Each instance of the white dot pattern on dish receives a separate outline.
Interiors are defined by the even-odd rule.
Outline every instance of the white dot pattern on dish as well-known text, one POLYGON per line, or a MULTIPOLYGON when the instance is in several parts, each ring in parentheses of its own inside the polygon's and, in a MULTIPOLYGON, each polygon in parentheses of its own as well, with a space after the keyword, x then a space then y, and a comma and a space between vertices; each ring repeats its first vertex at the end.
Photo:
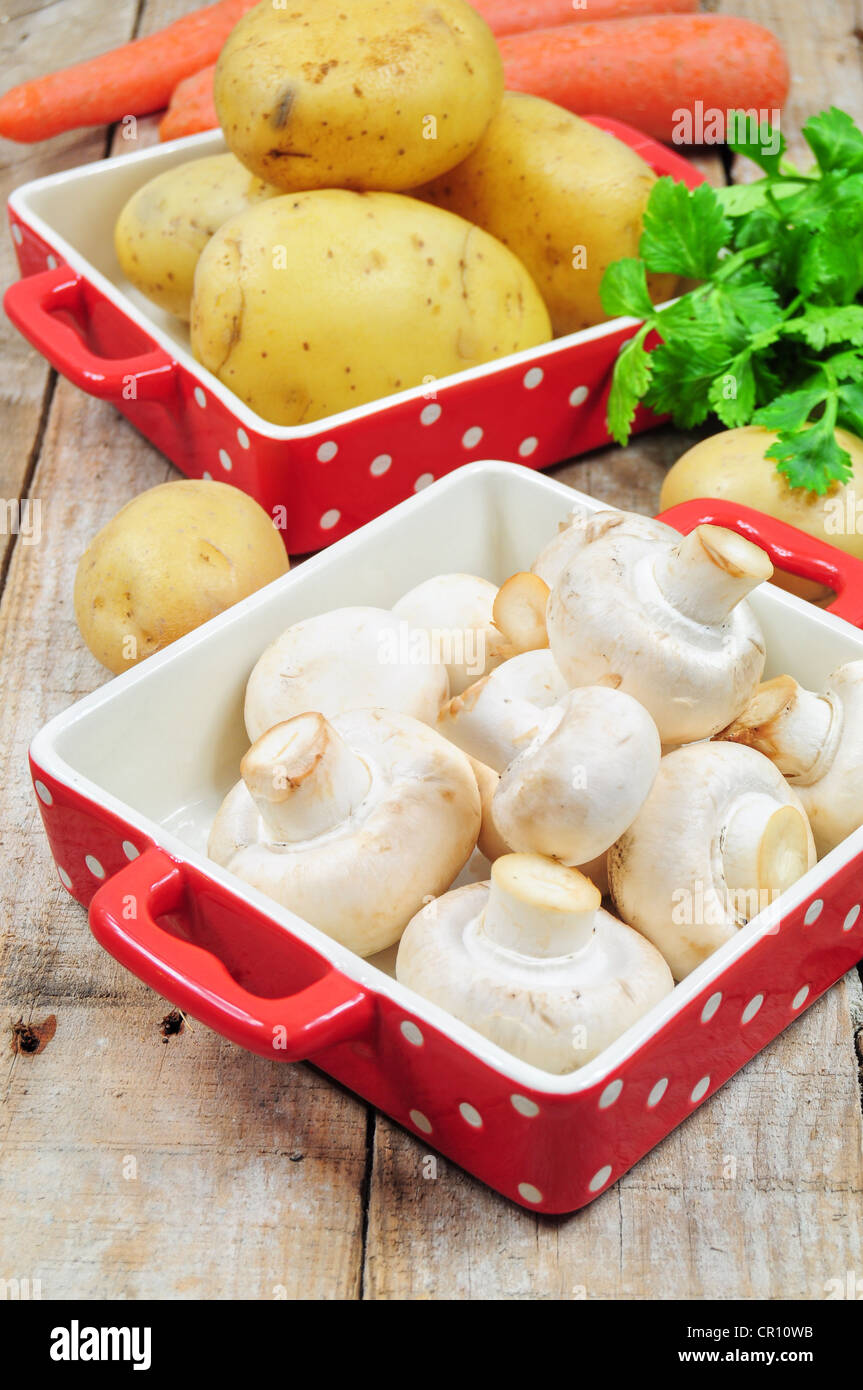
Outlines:
POLYGON ((804 925, 810 926, 820 917, 824 905, 822 899, 816 899, 811 903, 804 916, 804 925))
POLYGON ((202 476, 203 480, 212 481, 212 474, 208 470, 204 470, 202 476))
POLYGON ((721 992, 715 992, 705 1003, 701 1015, 701 1022, 706 1023, 715 1015, 722 1001, 722 996, 721 992))
POLYGON ((140 852, 134 844, 128 840, 124 840, 122 843, 122 849, 127 859, 131 861, 139 857, 140 852))
POLYGON ((337 509, 330 509, 321 516, 320 523, 321 529, 326 530, 332 529, 337 525, 341 518, 341 512, 337 509))
POLYGON ((571 406, 576 407, 582 404, 587 400, 589 393, 589 388, 581 384, 571 392, 568 399, 571 406))
POLYGON ((662 1099, 667 1089, 669 1083, 667 1077, 659 1080, 650 1091, 647 1102, 648 1108, 654 1108, 662 1099))
POLYGON ((483 429, 478 426, 472 426, 463 434, 462 441, 463 448, 470 450, 476 448, 483 438, 483 429))
POLYGON ((860 905, 856 904, 850 910, 846 916, 843 923, 843 931, 848 931, 852 930, 857 921, 861 911, 860 905))
POLYGON ((701 1078, 692 1090, 690 1098, 692 1103, 697 1103, 703 1098, 710 1086, 710 1076, 708 1075, 701 1078))
POLYGON ((807 985, 801 988, 795 995, 792 1001, 792 1009, 799 1010, 807 1000, 811 988, 807 985))
POLYGON ((537 437, 533 436, 524 439, 519 446, 518 450, 520 457, 528 457, 536 451, 539 442, 537 437))
POLYGON ((46 259, 46 263, 48 268, 53 269, 57 268, 58 263, 57 259, 53 254, 49 254, 46 259))
POLYGON ((219 462, 224 470, 230 472, 233 466, 232 459, 225 449, 219 449, 219 462))
POLYGON ((606 1185, 611 1176, 612 1168, 610 1164, 606 1164, 593 1176, 588 1185, 588 1190, 593 1193, 597 1192, 606 1185))
POLYGON ((481 1116, 474 1106, 466 1102, 459 1104, 459 1111, 462 1117, 469 1126, 476 1128, 481 1128, 483 1123, 481 1116))
POLYGON ((47 806, 53 805, 53 797, 50 791, 44 783, 40 780, 35 780, 34 786, 39 799, 47 806))
POLYGON ((241 427, 236 430, 236 434, 237 440, 243 450, 248 450, 250 446, 249 438, 247 432, 241 427))
POLYGON ((422 1032, 416 1024, 409 1020, 406 1020, 401 1023, 400 1028, 405 1039, 414 1046, 421 1046, 424 1042, 424 1038, 422 1032))
POLYGON ((434 424, 440 418, 442 411, 442 407, 437 403, 433 403, 425 406, 421 412, 420 417, 420 421, 422 425, 427 426, 434 424))
POLYGON ((544 378, 544 373, 541 367, 532 367, 524 374, 523 383, 526 389, 532 390, 539 386, 544 378))
POLYGON ((519 1094, 511 1094, 510 1101, 515 1110, 525 1117, 532 1118, 539 1114, 539 1106, 532 1100, 519 1094))
POLYGON ((622 1092, 623 1086, 623 1081, 618 1078, 608 1084, 601 1094, 599 1101, 599 1108, 604 1109, 608 1108, 616 1102, 622 1092))
POLYGON ((387 454, 381 454, 374 459, 370 466, 370 471, 373 476, 378 477, 386 473, 392 465, 392 457, 387 454))
POLYGON ((433 1128, 432 1124, 426 1116, 418 1110, 412 1109, 409 1113, 411 1121, 417 1129, 426 1134, 430 1134, 433 1128))
POLYGON ((316 456, 319 462, 326 463, 332 461, 338 453, 338 444, 334 441, 330 440, 325 442, 319 446, 316 456))
POLYGON ((196 386, 193 393, 195 401, 200 408, 203 409, 207 407, 207 398, 205 392, 200 386, 196 386))
POLYGON ((58 866, 58 874, 61 882, 68 891, 72 891, 72 884, 69 874, 60 866, 58 866))
POLYGON ((542 1201, 542 1193, 532 1184, 523 1182, 518 1184, 518 1194, 528 1203, 536 1204, 542 1201))
POLYGON ((85 858, 85 863, 88 869, 96 878, 103 879, 105 876, 105 871, 101 863, 95 856, 88 854, 85 858))
POLYGON ((23 241, 23 235, 21 227, 18 223, 13 223, 12 228, 12 236, 17 245, 21 245, 23 241))
POLYGON ((423 490, 429 486, 434 480, 433 474, 427 472, 422 474, 416 479, 413 489, 415 493, 423 490))
POLYGON ((760 1010, 764 1001, 764 995, 759 993, 751 999, 744 1009, 741 1018, 741 1023, 746 1024, 750 1022, 757 1014, 760 1010))

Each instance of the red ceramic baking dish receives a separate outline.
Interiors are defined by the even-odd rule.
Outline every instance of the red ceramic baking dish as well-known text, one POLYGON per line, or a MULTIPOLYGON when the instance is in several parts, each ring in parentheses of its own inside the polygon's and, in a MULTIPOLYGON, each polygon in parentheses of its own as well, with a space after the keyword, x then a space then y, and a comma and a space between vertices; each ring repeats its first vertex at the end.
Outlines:
MULTIPOLYGON (((605 1052, 571 1076, 552 1076, 513 1057, 393 979, 393 951, 365 961, 206 859, 205 844, 213 815, 235 778, 247 744, 241 712, 246 678, 263 648, 289 623, 343 604, 389 605, 409 587, 446 569, 479 573, 498 581, 528 564, 576 503, 597 509, 598 502, 512 463, 482 462, 458 470, 89 696, 49 724, 31 745, 32 774, 48 838, 62 883, 89 911, 93 934, 112 955, 167 999, 231 1040, 276 1062, 307 1058, 515 1202, 547 1212, 574 1211, 607 1188, 863 956, 863 829, 856 832, 718 951, 605 1052)), ((752 600, 767 639, 770 676, 786 670, 815 689, 840 662, 863 657, 863 634, 846 621, 768 584, 752 600)), ((786 567, 835 587, 847 614, 863 618, 863 564, 755 513, 747 513, 739 525, 786 567)), ((706 516, 728 522, 722 503, 705 503, 667 517, 687 529, 706 516)), ((473 877, 488 876, 484 859, 468 866, 473 877)))
MULTIPOLYGON (((622 343, 635 331, 635 320, 621 319, 307 425, 279 428, 257 416, 191 356, 187 328, 140 296, 123 277, 114 253, 112 229, 122 206, 137 188, 159 173, 186 160, 225 150, 221 134, 215 131, 44 178, 20 187, 8 200, 11 229, 23 278, 6 291, 5 311, 27 339, 59 371, 84 390, 109 400, 187 476, 227 480, 254 496, 269 513, 284 518, 284 540, 290 553, 306 553, 331 543, 460 464, 491 454, 540 468, 608 442, 604 413, 612 368, 622 343)), ((618 122, 596 120, 637 150, 655 170, 696 186, 702 177, 677 154, 618 122)), ((642 430, 655 418, 640 410, 635 426, 642 430)))

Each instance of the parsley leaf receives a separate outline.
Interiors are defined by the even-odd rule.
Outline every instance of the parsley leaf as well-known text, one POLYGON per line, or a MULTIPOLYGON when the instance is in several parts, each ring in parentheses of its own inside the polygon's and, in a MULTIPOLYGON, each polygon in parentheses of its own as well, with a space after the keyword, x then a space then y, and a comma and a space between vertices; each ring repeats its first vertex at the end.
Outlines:
POLYGON ((646 270, 643 262, 633 258, 624 258, 610 265, 601 283, 600 292, 603 308, 610 318, 625 316, 647 319, 653 317, 653 306, 647 286, 646 270))
POLYGON ((766 452, 766 456, 776 460, 778 469, 787 478, 790 485, 823 495, 835 481, 846 482, 853 474, 850 455, 840 446, 835 437, 836 409, 826 410, 824 415, 810 427, 791 432, 784 431, 766 452))
POLYGON ((849 115, 834 106, 828 110, 810 118, 803 127, 802 133, 813 153, 820 168, 824 173, 840 169, 850 173, 863 171, 863 135, 849 115))
POLYGON ((760 123, 757 114, 736 109, 730 113, 727 144, 731 150, 747 157, 760 167, 766 174, 778 174, 787 145, 779 129, 774 130, 768 122, 760 123))
POLYGON ((808 345, 817 351, 829 346, 845 342, 855 345, 863 344, 863 306, 855 305, 838 306, 809 306, 803 314, 791 320, 786 327, 786 332, 803 338, 808 345))
POLYGON ((731 227, 712 188, 705 183, 693 190, 667 176, 659 179, 652 189, 643 218, 643 231, 639 248, 641 256, 651 271, 676 274, 685 278, 704 279, 716 270, 719 253, 726 245, 730 235, 731 227))
POLYGON ((650 325, 645 325, 624 347, 616 362, 608 404, 608 425, 613 438, 622 445, 628 442, 636 409, 648 390, 653 370, 651 355, 644 349, 644 341, 650 329, 650 325))

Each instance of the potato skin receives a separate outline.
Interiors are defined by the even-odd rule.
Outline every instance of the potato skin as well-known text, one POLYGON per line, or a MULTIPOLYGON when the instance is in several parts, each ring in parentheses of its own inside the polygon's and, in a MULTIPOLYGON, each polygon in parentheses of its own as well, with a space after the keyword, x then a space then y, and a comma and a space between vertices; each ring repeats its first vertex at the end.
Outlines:
MULTIPOLYGON (((550 312, 556 337, 608 320, 598 290, 606 267, 617 258, 637 256, 644 208, 657 177, 642 158, 618 139, 545 99, 508 91, 476 150, 457 167, 418 191, 416 195, 458 214, 484 228, 514 251, 531 273, 550 312), (574 265, 577 248, 585 249, 586 265, 574 265)), ((672 296, 677 286, 675 276, 650 276, 650 289, 655 302, 672 296)))
POLYGON ((239 21, 219 55, 214 84, 215 107, 229 147, 259 177, 287 191, 334 187, 402 191, 432 178, 459 162, 473 149, 498 106, 503 89, 503 69, 496 42, 488 26, 465 0, 292 0, 282 9, 265 0, 239 21))
POLYGON ((196 277, 190 340, 197 358, 264 419, 283 425, 304 423, 549 340, 549 317, 536 287, 517 258, 493 238, 454 215, 397 194, 320 190, 271 200, 224 224, 202 253, 196 277))
MULTIPOLYGON (((856 502, 863 497, 863 440, 839 428, 835 432, 837 441, 851 456, 854 476, 845 484, 836 484, 823 496, 790 486, 784 476, 777 471, 775 460, 766 458, 766 451, 779 436, 761 427, 752 425, 723 431, 701 441, 681 456, 666 475, 660 495, 661 510, 698 497, 727 499, 756 508, 833 545, 859 559, 863 559, 863 515, 857 524, 834 531, 831 517, 839 510, 842 520, 855 517, 856 502)), ((805 598, 820 602, 830 592, 822 585, 777 571, 775 582, 805 598)))
POLYGON ((82 636, 95 658, 115 674, 131 667, 286 572, 290 566, 282 540, 266 512, 252 499, 234 487, 219 482, 190 480, 166 483, 150 489, 131 500, 98 532, 78 564, 74 588, 75 617, 82 636))
POLYGON ((195 268, 199 257, 208 240, 224 221, 258 202, 276 195, 278 191, 254 176, 230 153, 190 160, 155 177, 137 190, 121 211, 114 230, 115 250, 122 270, 131 283, 158 306, 184 320, 189 319, 195 268))

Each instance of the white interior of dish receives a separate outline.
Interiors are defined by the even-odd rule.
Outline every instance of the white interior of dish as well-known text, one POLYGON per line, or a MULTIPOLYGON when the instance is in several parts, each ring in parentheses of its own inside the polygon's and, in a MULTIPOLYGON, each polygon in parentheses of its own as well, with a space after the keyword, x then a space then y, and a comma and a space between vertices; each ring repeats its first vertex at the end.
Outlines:
MULTIPOLYGON (((418 581, 446 571, 471 571, 499 583, 515 570, 526 569, 576 503, 598 510, 602 503, 516 465, 485 461, 463 467, 93 694, 47 725, 32 745, 36 761, 56 778, 101 803, 174 854, 193 861, 328 955, 338 968, 398 998, 522 1084, 554 1092, 573 1092, 603 1076, 794 905, 811 897, 849 855, 863 850, 863 831, 857 832, 721 949, 607 1051, 572 1076, 556 1078, 518 1061, 390 978, 378 966, 391 969, 393 953, 376 963, 364 961, 206 860, 206 840, 215 810, 238 775, 239 760, 248 745, 242 715, 245 681, 264 647, 292 622, 340 606, 366 604, 387 607, 418 581)), ((816 690, 838 663, 863 657, 863 633, 769 584, 751 599, 768 641, 768 677, 786 671, 816 690)))
MULTIPOLYGON (((300 438, 331 430, 335 421, 344 424, 399 402, 424 399, 428 388, 423 385, 376 400, 329 417, 298 426, 276 426, 257 415, 194 358, 190 350, 188 326, 162 310, 134 289, 121 271, 114 249, 113 228, 123 206, 136 190, 155 176, 191 159, 224 152, 226 147, 221 131, 212 131, 48 176, 25 185, 11 194, 9 205, 69 265, 85 277, 219 398, 242 425, 274 439, 300 438)), ((614 332, 636 320, 618 319, 452 375, 435 384, 439 393, 452 384, 490 375, 511 364, 546 360, 549 356, 614 332)))

